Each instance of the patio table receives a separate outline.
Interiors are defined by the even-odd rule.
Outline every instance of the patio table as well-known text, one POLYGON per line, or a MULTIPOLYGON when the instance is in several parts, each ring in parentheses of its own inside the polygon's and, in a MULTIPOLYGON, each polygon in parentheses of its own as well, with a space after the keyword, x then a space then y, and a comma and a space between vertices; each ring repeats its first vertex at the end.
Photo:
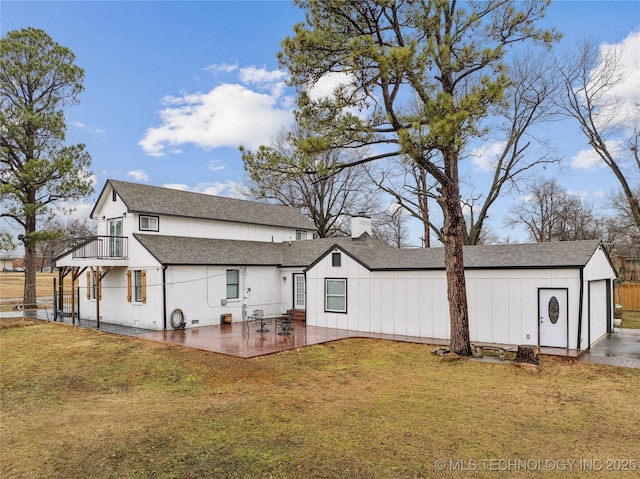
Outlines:
POLYGON ((256 322, 260 327, 255 331, 259 333, 265 333, 270 331, 266 328, 265 325, 269 325, 273 323, 274 320, 278 320, 283 316, 281 315, 265 316, 262 314, 254 312, 254 315, 248 317, 248 319, 256 322))

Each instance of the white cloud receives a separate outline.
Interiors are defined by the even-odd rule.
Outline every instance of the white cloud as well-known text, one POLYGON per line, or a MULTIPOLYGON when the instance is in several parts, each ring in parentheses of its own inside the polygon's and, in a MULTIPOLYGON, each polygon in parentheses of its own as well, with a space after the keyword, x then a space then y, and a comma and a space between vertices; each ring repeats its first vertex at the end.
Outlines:
POLYGON ((484 171, 482 172, 494 171, 496 166, 497 160, 504 150, 505 142, 501 141, 485 145, 482 147, 474 149, 470 154, 472 158, 472 162, 476 171, 484 171))
POLYGON ((346 87, 353 83, 353 78, 351 74, 340 72, 329 72, 323 76, 309 88, 309 95, 312 100, 319 100, 323 98, 332 96, 336 89, 342 87, 346 87))
POLYGON ((240 80, 247 85, 253 85, 264 91, 270 91, 273 96, 278 97, 281 95, 286 86, 286 73, 279 70, 270 71, 263 68, 245 67, 240 70, 240 80))
POLYGON ((225 181, 227 182, 207 183, 200 183, 192 187, 188 185, 180 183, 170 183, 162 185, 166 188, 176 189, 178 190, 195 192, 218 196, 222 196, 243 199, 246 197, 243 191, 243 184, 232 181, 225 181))
POLYGON ((149 179, 148 175, 142 170, 138 169, 140 170, 135 170, 128 172, 126 176, 131 177, 138 181, 140 181, 147 182, 149 179))
POLYGON ((291 99, 284 95, 284 73, 278 71, 270 72, 263 69, 243 68, 240 73, 240 78, 246 85, 224 83, 205 93, 198 92, 194 93, 181 92, 181 96, 168 96, 163 99, 165 108, 159 112, 161 125, 147 130, 139 145, 149 156, 165 156, 167 146, 175 147, 179 145, 192 144, 207 150, 219 147, 227 147, 236 148, 241 145, 254 149, 263 144, 267 144, 274 135, 293 120, 291 99), (255 90, 245 86, 250 84, 255 90))
MULTIPOLYGON (((609 58, 613 56, 619 56, 616 84, 608 91, 605 99, 617 100, 615 111, 605 110, 605 117, 611 114, 618 123, 628 122, 633 115, 637 115, 638 105, 640 101, 640 30, 629 34, 622 42, 615 44, 600 44, 599 51, 601 58, 609 58)), ((598 78, 602 68, 607 68, 606 63, 600 63, 591 73, 591 78, 598 78)), ((595 88, 595 84, 591 84, 590 89, 595 88)))
POLYGON ((94 203, 82 202, 73 202, 63 201, 56 204, 56 218, 66 223, 75 219, 83 220, 88 219, 90 214, 94 207, 94 203))
POLYGON ((213 172, 225 170, 225 165, 223 164, 218 160, 211 160, 209 163, 209 170, 213 172))
POLYGON ((584 200, 588 198, 593 195, 593 193, 589 191, 585 190, 575 190, 569 189, 565 191, 567 195, 570 196, 576 197, 584 200))
MULTIPOLYGON (((355 92, 355 87, 356 79, 352 74, 345 72, 330 72, 324 75, 313 84, 308 87, 309 98, 314 101, 319 101, 326 98, 330 98, 336 95, 336 93, 351 95, 355 92)), ((344 113, 349 113, 357 117, 364 119, 370 115, 370 109, 367 103, 367 98, 358 92, 359 96, 355 98, 355 105, 344 109, 344 113)))
POLYGON ((83 122, 77 121, 70 121, 69 124, 76 127, 87 131, 92 133, 101 134, 106 132, 105 130, 98 128, 90 128, 85 124, 83 122))
MULTIPOLYGON (((591 148, 582 150, 576 155, 571 158, 570 168, 586 170, 592 170, 605 167, 605 164, 595 150, 591 148)), ((613 156, 615 156, 621 153, 623 149, 623 143, 619 140, 611 140, 605 142, 606 147, 613 156)))
POLYGON ((215 75, 219 73, 230 73, 238 69, 238 64, 232 64, 222 63, 220 64, 213 64, 205 68, 205 70, 210 72, 215 75))

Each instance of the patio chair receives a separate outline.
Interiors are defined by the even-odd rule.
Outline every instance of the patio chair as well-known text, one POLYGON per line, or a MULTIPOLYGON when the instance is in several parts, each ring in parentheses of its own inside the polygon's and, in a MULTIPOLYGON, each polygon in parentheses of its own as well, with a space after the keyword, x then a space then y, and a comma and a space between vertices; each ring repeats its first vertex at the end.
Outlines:
POLYGON ((294 315, 293 311, 286 312, 280 319, 275 322, 280 329, 279 335, 290 335, 293 329, 293 323, 294 315))

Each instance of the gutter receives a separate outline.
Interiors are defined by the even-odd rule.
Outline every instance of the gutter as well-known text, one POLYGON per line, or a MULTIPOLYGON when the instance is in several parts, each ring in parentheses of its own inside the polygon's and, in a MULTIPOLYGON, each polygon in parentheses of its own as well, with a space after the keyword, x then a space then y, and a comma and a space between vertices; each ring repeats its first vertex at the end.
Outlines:
POLYGON ((167 309, 166 286, 166 270, 167 266, 163 264, 162 269, 162 284, 163 306, 163 331, 167 331, 167 309))
POLYGON ((580 290, 579 297, 578 320, 578 331, 577 344, 576 349, 581 351, 581 337, 582 329, 583 309, 584 287, 584 266, 580 270, 580 290))

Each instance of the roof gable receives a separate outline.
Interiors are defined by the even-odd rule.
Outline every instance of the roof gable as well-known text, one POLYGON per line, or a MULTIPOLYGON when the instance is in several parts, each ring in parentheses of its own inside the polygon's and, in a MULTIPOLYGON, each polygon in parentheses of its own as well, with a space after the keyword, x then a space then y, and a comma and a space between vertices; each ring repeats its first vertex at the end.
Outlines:
POLYGON ((275 205, 212 195, 115 180, 107 180, 94 209, 92 215, 100 203, 105 200, 104 195, 111 191, 109 185, 122 200, 130 212, 135 213, 173 216, 272 226, 309 230, 315 230, 314 225, 298 209, 280 205, 275 205))
MULTIPOLYGON (((522 244, 464 246, 464 269, 489 269, 512 268, 528 269, 537 268, 580 268, 585 266, 600 246, 599 240, 522 244)), ((445 261, 444 248, 404 249, 393 248, 372 238, 366 240, 336 244, 344 252, 370 270, 430 270, 445 269, 445 261)), ((326 256, 331 250, 327 250, 322 257, 326 256)))

